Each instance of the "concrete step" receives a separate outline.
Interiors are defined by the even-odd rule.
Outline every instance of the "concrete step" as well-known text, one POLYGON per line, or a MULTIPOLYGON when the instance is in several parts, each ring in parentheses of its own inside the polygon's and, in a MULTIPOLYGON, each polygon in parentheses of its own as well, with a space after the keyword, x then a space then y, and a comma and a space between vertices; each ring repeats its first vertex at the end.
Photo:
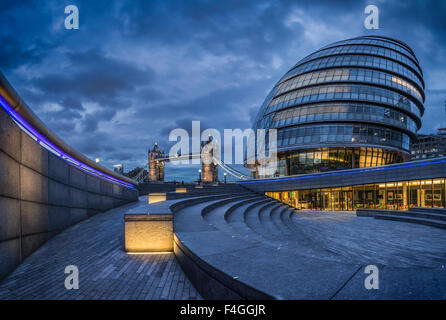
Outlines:
POLYGON ((289 236, 293 236, 294 234, 293 230, 288 227, 281 218, 281 214, 283 209, 284 204, 279 203, 271 212, 271 219, 275 226, 280 230, 282 234, 289 236))
POLYGON ((393 215, 408 217, 413 217, 430 219, 435 220, 446 221, 446 214, 429 212, 425 211, 424 212, 414 211, 395 211, 397 212, 392 212, 392 216, 393 215))
MULTIPOLYGON (((342 290, 363 265, 371 261, 375 262, 377 253, 385 251, 384 258, 378 254, 378 258, 391 261, 396 253, 405 258, 406 243, 398 243, 398 239, 389 235, 382 240, 378 231, 392 230, 392 226, 385 227, 383 222, 370 223, 367 219, 326 214, 318 217, 316 213, 300 212, 272 200, 254 196, 244 199, 238 196, 237 200, 221 199, 196 204, 192 207, 185 208, 182 217, 182 228, 175 230, 175 254, 183 269, 205 298, 248 299, 264 299, 331 298, 335 292, 342 290), (378 237, 369 241, 371 224, 378 237), (304 289, 314 283, 321 284, 309 293, 304 289), (343 227, 349 220, 353 229, 343 227), (200 218, 200 224, 195 220, 191 221, 192 216, 200 218), (275 239, 268 238, 271 234, 275 234, 275 239), (210 210, 202 215, 202 210, 210 210), (213 222, 212 227, 205 222, 213 222)), ((414 245, 417 255, 424 254, 430 258, 441 259, 443 253, 441 244, 433 242, 437 247, 431 254, 428 247, 414 245)), ((417 217, 398 216, 390 218, 408 219, 418 219, 417 223, 429 220, 417 217)), ((399 224, 393 224, 399 238, 404 234, 399 224)), ((443 231, 433 230, 425 230, 424 235, 436 234, 443 231)), ((362 287, 364 278, 361 276, 357 283, 362 287)), ((406 227, 421 231, 428 228, 406 227)), ((436 219, 436 224, 444 222, 436 219)), ((351 297, 357 296, 354 291, 351 297)), ((383 219, 389 218, 386 214, 383 219)))
POLYGON ((174 205, 172 209, 174 213, 174 229, 178 231, 183 231, 197 229, 210 231, 215 229, 203 220, 203 211, 208 211, 221 205, 223 201, 234 201, 235 195, 213 195, 215 196, 210 196, 188 199, 189 200, 180 201, 174 205))
POLYGON ((292 219, 292 215, 294 214, 295 210, 286 205, 285 204, 280 215, 280 219, 284 225, 285 226, 294 233, 296 230, 294 223, 292 219))
POLYGON ((410 210, 408 211, 413 212, 424 212, 429 213, 442 214, 446 215, 446 208, 435 208, 417 207, 413 207, 408 209, 410 210))
MULTIPOLYGON (((228 208, 232 203, 243 200, 251 199, 255 197, 255 195, 251 194, 247 194, 249 195, 235 196, 231 197, 223 199, 223 200, 216 202, 209 206, 206 206, 201 212, 203 219, 206 219, 207 214, 208 215, 213 214, 216 208, 223 207, 229 204, 228 208)), ((224 216, 224 211, 223 214, 224 216)))
POLYGON ((268 201, 256 210, 248 210, 244 215, 244 221, 249 228, 266 239, 275 240, 276 237, 270 233, 260 221, 260 215, 263 215, 266 210, 271 210, 269 209, 276 204, 272 201, 268 201))
POLYGON ((264 200, 264 196, 260 198, 258 195, 252 195, 245 199, 239 199, 235 201, 229 202, 212 210, 205 215, 204 216, 205 221, 212 226, 222 231, 231 235, 238 236, 240 235, 234 228, 227 223, 226 216, 241 206, 245 206, 251 204, 256 201, 260 200, 264 200))
POLYGON ((271 206, 260 212, 259 213, 259 219, 261 224, 268 235, 275 238, 276 239, 282 238, 286 240, 286 234, 282 233, 281 229, 277 227, 275 223, 273 222, 272 217, 273 212, 280 206, 280 204, 276 202, 272 202, 271 206))
POLYGON ((412 210, 406 211, 375 209, 364 209, 356 211, 357 216, 361 216, 372 217, 376 215, 388 215, 410 217, 414 217, 430 219, 435 220, 446 221, 446 214, 441 213, 441 211, 435 210, 429 209, 431 210, 412 210))
MULTIPOLYGON (((234 211, 239 208, 243 206, 249 206, 254 205, 254 206, 259 202, 264 202, 266 199, 264 195, 259 195, 257 194, 252 196, 254 197, 245 201, 238 202, 229 207, 225 212, 223 217, 226 223, 233 219, 232 214, 234 214, 234 211)), ((241 215, 240 219, 243 220, 243 218, 241 215)))
POLYGON ((405 216, 401 215, 387 214, 378 214, 374 215, 374 219, 379 219, 396 221, 405 222, 424 225, 430 226, 443 229, 446 229, 446 222, 445 222, 438 220, 424 218, 405 216))
POLYGON ((247 189, 240 186, 236 184, 221 184, 217 186, 207 185, 202 185, 198 189, 196 184, 186 184, 160 183, 139 183, 138 188, 140 195, 144 195, 148 193, 157 192, 174 192, 178 188, 185 188, 188 193, 200 192, 201 193, 231 193, 252 192, 247 189))
MULTIPOLYGON (((274 205, 269 206, 258 211, 260 224, 254 219, 255 215, 251 214, 252 220, 247 220, 248 227, 255 233, 261 237, 263 242, 267 243, 283 250, 292 252, 296 250, 296 242, 302 241, 302 234, 297 234, 295 229, 291 225, 292 223, 289 217, 295 211, 290 209, 287 205, 273 201, 274 205)), ((313 250, 308 251, 306 248, 301 250, 303 255, 309 255, 313 256, 313 250)))
POLYGON ((249 205, 245 205, 238 208, 233 211, 228 217, 226 221, 230 227, 234 229, 234 233, 241 236, 242 238, 247 239, 254 240, 263 244, 271 246, 276 247, 281 244, 275 241, 267 239, 257 232, 248 226, 245 221, 247 215, 250 214, 257 215, 257 211, 266 204, 270 203, 272 201, 269 199, 264 199, 260 200, 255 203, 249 205))

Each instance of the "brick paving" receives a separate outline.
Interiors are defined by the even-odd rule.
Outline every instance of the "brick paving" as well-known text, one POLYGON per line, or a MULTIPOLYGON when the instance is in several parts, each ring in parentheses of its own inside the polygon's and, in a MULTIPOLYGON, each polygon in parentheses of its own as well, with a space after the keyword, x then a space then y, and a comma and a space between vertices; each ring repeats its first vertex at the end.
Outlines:
POLYGON ((125 253, 123 247, 123 213, 136 204, 130 204, 92 217, 64 231, 51 239, 29 257, 11 274, 0 283, 0 299, 50 299, 54 300, 73 299, 79 300, 86 299, 104 299, 108 300, 137 299, 148 299, 152 300, 167 299, 202 299, 198 293, 182 271, 173 253, 137 255, 130 255, 125 253), (64 272, 67 265, 74 265, 78 267, 79 273, 79 290, 67 290, 64 284, 67 276, 64 272))

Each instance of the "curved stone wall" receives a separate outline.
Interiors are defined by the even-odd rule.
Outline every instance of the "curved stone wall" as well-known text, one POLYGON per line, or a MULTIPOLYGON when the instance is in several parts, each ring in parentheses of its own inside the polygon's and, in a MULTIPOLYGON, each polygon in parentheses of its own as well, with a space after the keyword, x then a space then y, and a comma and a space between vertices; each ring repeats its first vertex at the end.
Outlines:
POLYGON ((59 232, 78 222, 96 214, 138 199, 138 190, 110 182, 87 173, 71 165, 59 157, 49 152, 22 130, 4 110, 0 107, 0 280, 47 240, 59 232))

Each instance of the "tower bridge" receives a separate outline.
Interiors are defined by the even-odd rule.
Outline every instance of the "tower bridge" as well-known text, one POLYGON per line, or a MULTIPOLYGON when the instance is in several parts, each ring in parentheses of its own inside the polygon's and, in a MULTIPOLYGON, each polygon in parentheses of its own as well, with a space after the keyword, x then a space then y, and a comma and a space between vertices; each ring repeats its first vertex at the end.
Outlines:
POLYGON ((225 174, 229 174, 239 180, 245 180, 249 178, 248 176, 226 164, 217 156, 213 154, 213 148, 206 148, 204 147, 213 141, 209 138, 206 142, 202 142, 200 153, 193 153, 177 155, 174 157, 170 157, 165 155, 164 151, 161 151, 156 141, 152 149, 149 148, 148 155, 148 161, 142 169, 132 178, 139 182, 147 180, 151 182, 160 181, 164 181, 165 173, 165 162, 186 160, 201 159, 200 180, 205 183, 209 183, 218 182, 219 177, 218 172, 219 167, 224 170, 225 174))

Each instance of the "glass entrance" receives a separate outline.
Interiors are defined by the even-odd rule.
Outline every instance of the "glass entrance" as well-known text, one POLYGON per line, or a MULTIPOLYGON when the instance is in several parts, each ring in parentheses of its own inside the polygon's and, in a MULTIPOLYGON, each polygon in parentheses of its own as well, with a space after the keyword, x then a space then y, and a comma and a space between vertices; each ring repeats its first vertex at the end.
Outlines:
POLYGON ((321 191, 322 199, 322 203, 321 210, 332 210, 332 196, 331 192, 323 191, 322 193, 321 191))
POLYGON ((316 190, 312 192, 313 205, 313 209, 318 210, 352 210, 352 190, 344 190, 340 188, 336 190, 316 190))
POLYGON ((332 196, 333 200, 332 209, 330 210, 341 210, 339 211, 348 210, 352 210, 352 191, 350 190, 345 190, 340 188, 337 190, 332 191, 332 196))

